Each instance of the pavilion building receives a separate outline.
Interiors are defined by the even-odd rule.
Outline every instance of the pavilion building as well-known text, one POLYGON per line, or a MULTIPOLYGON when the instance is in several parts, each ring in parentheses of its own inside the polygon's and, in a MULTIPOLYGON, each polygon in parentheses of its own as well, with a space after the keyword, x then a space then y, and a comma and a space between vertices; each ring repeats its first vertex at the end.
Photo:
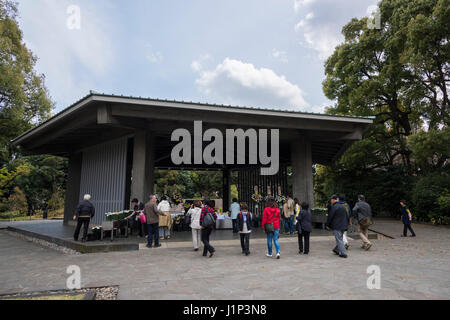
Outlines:
POLYGON ((363 133, 373 122, 371 118, 320 114, 184 102, 100 94, 92 93, 14 140, 13 144, 20 147, 24 155, 48 154, 67 157, 69 164, 64 213, 64 223, 70 222, 77 204, 85 194, 91 194, 97 213, 93 222, 99 224, 105 218, 103 213, 128 209, 130 200, 135 197, 144 202, 153 191, 154 181, 154 170, 159 169, 203 169, 223 171, 223 203, 226 210, 229 203, 230 172, 237 171, 237 185, 240 199, 251 203, 251 198, 255 185, 264 196, 269 188, 274 196, 280 189, 283 194, 290 192, 301 201, 314 202, 312 165, 317 164, 327 165, 335 162, 352 143, 362 138, 363 133), (187 129, 194 136, 194 121, 202 121, 203 130, 214 128, 225 134, 226 129, 265 129, 270 130, 279 129, 279 170, 276 175, 260 175, 261 164, 193 164, 173 164, 171 157, 172 149, 178 143, 171 140, 172 131, 182 128, 187 129), (287 167, 292 167, 292 190, 287 190, 287 167))

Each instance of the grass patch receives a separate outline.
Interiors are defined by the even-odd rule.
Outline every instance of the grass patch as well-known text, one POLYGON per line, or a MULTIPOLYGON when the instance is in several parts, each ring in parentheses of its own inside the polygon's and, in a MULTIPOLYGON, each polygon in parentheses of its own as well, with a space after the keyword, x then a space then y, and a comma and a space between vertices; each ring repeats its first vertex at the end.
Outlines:
MULTIPOLYGON (((35 215, 31 216, 31 217, 24 213, 18 211, 12 212, 11 211, 7 212, 0 212, 0 221, 18 221, 35 220, 39 220, 43 219, 43 214, 42 210, 37 210, 35 215)), ((58 210, 52 211, 48 211, 47 219, 63 219, 64 217, 64 209, 60 209, 58 210)))

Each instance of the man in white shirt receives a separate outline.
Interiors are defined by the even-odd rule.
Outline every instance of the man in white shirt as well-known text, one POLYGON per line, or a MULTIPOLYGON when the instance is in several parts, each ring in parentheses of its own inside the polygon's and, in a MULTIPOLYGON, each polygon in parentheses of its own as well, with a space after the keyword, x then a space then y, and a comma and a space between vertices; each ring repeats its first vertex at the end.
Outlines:
POLYGON ((232 201, 233 201, 230 207, 231 216, 233 228, 233 233, 238 233, 237 223, 237 219, 238 215, 240 212, 240 206, 237 199, 233 197, 232 201))

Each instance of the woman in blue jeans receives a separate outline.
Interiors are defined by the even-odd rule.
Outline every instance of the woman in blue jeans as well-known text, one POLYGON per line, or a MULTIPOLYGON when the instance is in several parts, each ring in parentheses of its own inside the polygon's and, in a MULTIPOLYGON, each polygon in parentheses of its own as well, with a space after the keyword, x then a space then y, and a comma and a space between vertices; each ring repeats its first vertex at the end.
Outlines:
POLYGON ((275 201, 273 197, 269 197, 267 201, 267 207, 264 209, 262 221, 263 230, 266 231, 266 224, 272 223, 274 231, 267 233, 267 239, 268 253, 265 255, 268 257, 272 257, 272 240, 275 245, 277 259, 280 259, 280 246, 278 241, 280 228, 280 218, 281 218, 279 209, 276 206, 275 201))

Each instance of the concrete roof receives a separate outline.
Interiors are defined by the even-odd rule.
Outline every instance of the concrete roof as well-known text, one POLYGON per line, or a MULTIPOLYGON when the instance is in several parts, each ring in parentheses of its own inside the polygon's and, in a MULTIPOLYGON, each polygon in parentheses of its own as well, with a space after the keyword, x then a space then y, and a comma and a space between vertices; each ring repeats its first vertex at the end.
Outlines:
POLYGON ((12 141, 14 145, 21 146, 25 153, 32 154, 40 154, 45 153, 61 155, 67 155, 83 147, 86 143, 94 144, 109 139, 126 135, 132 135, 136 127, 158 127, 158 123, 167 123, 185 121, 202 120, 207 123, 229 126, 246 127, 258 127, 277 128, 310 133, 313 140, 321 140, 326 142, 329 136, 330 141, 337 138, 340 152, 334 151, 323 157, 329 160, 341 153, 344 145, 348 147, 350 141, 355 141, 361 138, 363 132, 373 121, 371 117, 336 116, 332 115, 283 110, 244 107, 146 98, 101 94, 90 91, 91 93, 37 126, 26 132, 12 141))

